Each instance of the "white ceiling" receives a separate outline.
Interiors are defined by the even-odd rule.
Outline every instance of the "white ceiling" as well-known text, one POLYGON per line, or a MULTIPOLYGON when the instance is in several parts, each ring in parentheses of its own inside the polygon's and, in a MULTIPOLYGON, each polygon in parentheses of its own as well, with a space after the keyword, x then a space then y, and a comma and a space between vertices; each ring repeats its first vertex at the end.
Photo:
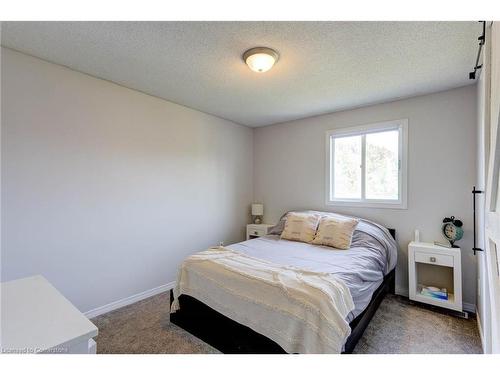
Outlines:
POLYGON ((248 126, 261 126, 399 98, 439 91, 472 83, 468 78, 468 73, 474 64, 481 27, 478 22, 2 22, 2 45, 138 90, 248 126), (279 61, 271 71, 261 74, 250 71, 240 57, 246 49, 256 46, 267 46, 278 50, 281 56, 279 61))

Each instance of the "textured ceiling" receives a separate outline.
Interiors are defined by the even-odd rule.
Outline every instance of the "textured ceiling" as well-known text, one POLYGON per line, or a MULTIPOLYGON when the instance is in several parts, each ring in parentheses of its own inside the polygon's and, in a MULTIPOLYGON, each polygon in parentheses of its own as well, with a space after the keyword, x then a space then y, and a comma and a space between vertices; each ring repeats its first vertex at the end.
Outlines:
POLYGON ((453 88, 471 83, 467 76, 474 63, 481 28, 478 22, 2 22, 2 45, 138 90, 245 125, 261 126, 359 106, 453 88), (280 60, 271 71, 260 75, 250 71, 240 57, 246 49, 256 46, 268 46, 280 51, 280 60))

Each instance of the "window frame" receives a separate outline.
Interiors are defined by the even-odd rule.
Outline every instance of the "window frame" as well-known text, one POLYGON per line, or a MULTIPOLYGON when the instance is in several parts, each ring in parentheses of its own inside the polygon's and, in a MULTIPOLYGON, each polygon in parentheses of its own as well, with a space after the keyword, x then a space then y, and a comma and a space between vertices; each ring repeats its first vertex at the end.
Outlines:
POLYGON ((326 205, 335 206, 343 206, 375 208, 407 209, 407 183, 408 161, 408 119, 398 119, 359 126, 339 128, 326 131, 326 146, 325 150, 326 156, 325 175, 326 195, 326 205), (391 130, 398 130, 399 134, 399 157, 398 190, 399 200, 371 199, 365 199, 366 190, 365 186, 366 180, 365 170, 366 166, 365 154, 366 152, 366 134, 374 133, 391 130), (333 198, 333 188, 334 164, 334 149, 332 140, 333 138, 363 135, 361 144, 362 146, 361 187, 361 198, 357 199, 333 198))

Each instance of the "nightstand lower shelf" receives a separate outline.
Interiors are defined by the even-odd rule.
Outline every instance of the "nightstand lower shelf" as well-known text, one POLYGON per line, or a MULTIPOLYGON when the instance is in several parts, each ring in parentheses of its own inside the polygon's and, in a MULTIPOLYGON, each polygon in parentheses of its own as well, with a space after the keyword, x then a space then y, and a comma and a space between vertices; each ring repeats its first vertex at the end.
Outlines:
POLYGON ((440 307, 453 309, 453 306, 455 306, 455 295, 452 293, 448 293, 448 299, 441 299, 422 294, 420 290, 417 290, 417 292, 414 297, 413 300, 424 303, 429 304, 435 305, 440 307))

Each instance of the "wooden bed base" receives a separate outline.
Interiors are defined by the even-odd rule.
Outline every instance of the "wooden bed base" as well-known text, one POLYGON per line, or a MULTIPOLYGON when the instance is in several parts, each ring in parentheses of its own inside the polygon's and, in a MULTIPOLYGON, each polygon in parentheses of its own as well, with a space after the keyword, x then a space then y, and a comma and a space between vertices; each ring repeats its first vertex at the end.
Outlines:
MULTIPOLYGON (((226 354, 282 354, 286 353, 278 344, 265 336, 256 332, 250 328, 234 321, 189 295, 180 295, 179 300, 181 309, 174 313, 170 313, 170 321, 222 352, 226 354)), ((373 294, 370 302, 366 309, 350 323, 351 333, 346 342, 343 353, 351 354, 383 299, 389 293, 395 294, 395 270, 393 270, 385 276, 383 282, 373 294)), ((173 292, 171 291, 171 301, 173 301, 173 292)), ((390 232, 395 237, 394 229, 390 232)))

